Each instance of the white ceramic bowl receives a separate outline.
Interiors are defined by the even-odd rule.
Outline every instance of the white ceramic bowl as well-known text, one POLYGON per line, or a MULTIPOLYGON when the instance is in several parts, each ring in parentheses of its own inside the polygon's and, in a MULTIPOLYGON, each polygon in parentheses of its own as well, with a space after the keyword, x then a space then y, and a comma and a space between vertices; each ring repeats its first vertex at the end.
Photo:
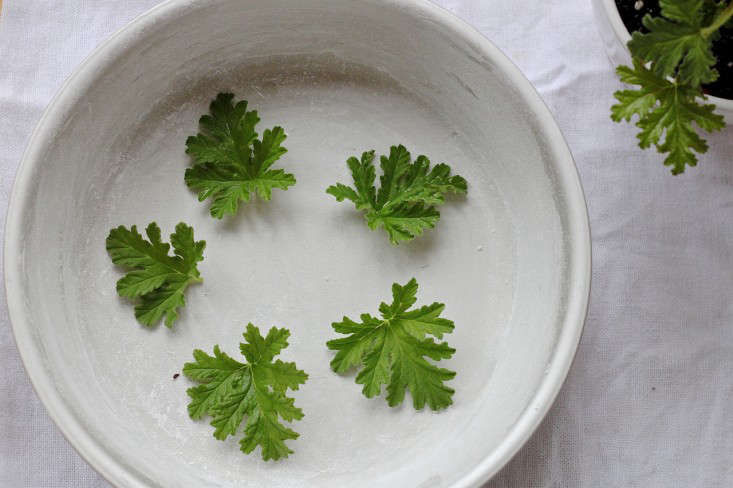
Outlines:
POLYGON ((471 28, 429 2, 414 0, 237 0, 175 1, 166 2, 133 22, 100 47, 66 83, 39 123, 20 167, 9 210, 5 247, 6 289, 16 341, 38 395, 70 442, 99 472, 117 486, 214 487, 476 487, 502 467, 529 437, 552 404, 571 363, 583 326, 590 281, 589 229, 582 191, 570 153, 547 108, 520 72, 488 41, 471 28), (193 422, 186 416, 186 378, 171 379, 197 347, 209 350, 216 343, 234 354, 246 322, 290 327, 293 336, 284 356, 311 374, 308 383, 294 395, 307 416, 295 425, 302 437, 290 443, 296 454, 277 464, 239 453, 236 439, 216 441, 207 422, 193 422), (454 406, 440 413, 414 411, 409 404, 390 410, 383 398, 365 400, 351 376, 339 377, 329 371, 330 322, 376 309, 394 281, 404 282, 414 275, 420 283, 419 302, 444 301, 457 330, 447 339, 459 352, 444 365, 456 370, 454 406), (277 163, 296 174, 299 183, 286 192, 276 191, 271 202, 248 204, 236 218, 216 222, 183 183, 185 137, 194 133, 211 97, 228 89, 260 111, 262 129, 280 123, 288 132, 288 153, 277 163), (345 157, 373 147, 382 153, 399 141, 436 162, 445 161, 469 180, 469 196, 445 204, 438 227, 410 244, 392 247, 383 232, 370 232, 354 208, 336 202, 323 190, 335 181, 348 181, 345 157), (168 235, 177 221, 187 221, 208 244, 200 269, 205 283, 187 290, 188 303, 174 329, 142 327, 135 322, 130 304, 116 296, 113 286, 122 273, 111 264, 103 245, 109 229, 120 224, 143 226, 154 219, 168 235))
MULTIPOLYGON (((632 37, 624 24, 614 0, 592 0, 595 17, 599 32, 611 62, 615 65, 625 65, 630 66, 632 62, 630 53, 626 45, 632 37)), ((716 97, 708 96, 708 103, 716 104, 716 111, 725 117, 727 124, 733 124, 733 100, 716 97)))

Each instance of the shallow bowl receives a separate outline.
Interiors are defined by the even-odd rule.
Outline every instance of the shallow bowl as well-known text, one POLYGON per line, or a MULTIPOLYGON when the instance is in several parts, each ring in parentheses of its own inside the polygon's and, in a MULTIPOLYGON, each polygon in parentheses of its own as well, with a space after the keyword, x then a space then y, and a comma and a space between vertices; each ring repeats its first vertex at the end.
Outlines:
POLYGON ((37 393, 64 434, 85 459, 117 487, 461 487, 478 486, 504 465, 529 437, 551 405, 567 373, 583 327, 589 289, 590 247, 585 203, 572 157, 549 111, 520 72, 485 38, 440 8, 419 0, 174 0, 149 11, 103 44, 68 80, 39 123, 19 169, 9 209, 5 247, 6 290, 16 342, 37 393), (246 322, 289 327, 292 345, 282 355, 310 373, 308 383, 293 395, 306 416, 293 427, 302 435, 290 444, 295 453, 285 460, 270 463, 238 451, 237 440, 215 441, 210 425, 187 418, 186 378, 173 379, 196 347, 210 351, 215 343, 234 355, 246 322), (375 311, 393 284, 415 277, 420 284, 419 303, 443 302, 457 329, 447 339, 458 352, 441 364, 456 371, 454 405, 442 412, 415 411, 409 403, 390 409, 383 398, 364 399, 352 375, 341 377, 329 371, 331 322, 375 311), (210 101, 219 91, 231 91, 260 112, 261 129, 281 124, 288 134, 286 155, 276 164, 296 174, 298 183, 287 191, 276 190, 271 201, 246 204, 236 217, 216 221, 183 183, 183 172, 190 162, 183 149, 210 101), (395 143, 450 165, 470 182, 468 196, 449 199, 437 227, 411 242, 393 247, 383 232, 370 231, 359 213, 323 192, 329 184, 349 180, 345 158, 373 148, 383 154, 395 143), (110 228, 121 225, 142 227, 156 220, 167 236, 178 221, 187 221, 208 244, 200 269, 204 282, 187 290, 187 304, 174 328, 144 328, 135 321, 130 303, 115 294, 115 282, 123 274, 109 262, 104 243, 110 228))

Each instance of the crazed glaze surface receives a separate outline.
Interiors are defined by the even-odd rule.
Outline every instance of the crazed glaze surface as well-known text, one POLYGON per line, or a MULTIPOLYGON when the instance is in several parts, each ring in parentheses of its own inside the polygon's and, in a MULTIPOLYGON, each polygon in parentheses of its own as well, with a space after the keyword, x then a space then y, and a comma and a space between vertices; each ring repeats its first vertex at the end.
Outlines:
POLYGON ((71 442, 104 475, 118 486, 277 487, 475 486, 499 469, 538 425, 564 379, 582 328, 589 283, 589 243, 584 201, 570 155, 546 108, 507 60, 477 34, 436 7, 413 1, 274 0, 169 2, 134 23, 95 54, 70 81, 44 117, 25 155, 9 212, 6 248, 6 286, 16 339, 38 394, 71 442), (296 453, 282 462, 267 463, 239 452, 235 439, 216 441, 208 424, 187 418, 186 378, 172 379, 196 347, 210 350, 215 343, 234 355, 245 324, 250 321, 262 327, 283 326, 292 329, 291 345, 282 355, 310 373, 308 383, 293 396, 307 416, 294 427, 302 436, 290 444, 296 453), (391 410, 382 399, 365 400, 351 376, 338 377, 328 370, 330 322, 376 309, 392 284, 415 276, 420 284, 419 304, 442 301, 457 330, 446 338, 458 353, 444 365, 456 371, 454 405, 442 413, 414 412, 409 403, 391 410), (299 183, 286 192, 275 190, 272 201, 246 204, 236 217, 217 222, 183 183, 185 138, 196 131, 198 118, 218 91, 232 91, 260 112, 259 131, 277 124, 286 128, 288 152, 277 164, 295 174, 299 183), (349 180, 344 159, 372 148, 383 154, 395 142, 449 165, 470 182, 468 198, 450 198, 435 229, 412 242, 393 248, 384 233, 368 231, 359 212, 324 193, 330 183, 349 180), (114 284, 121 275, 106 255, 103 242, 110 228, 119 224, 143 226, 154 219, 167 236, 179 220, 194 225, 196 238, 207 240, 206 257, 199 267, 205 282, 187 290, 187 304, 172 332, 161 326, 148 330, 136 323, 129 303, 115 295, 114 284))

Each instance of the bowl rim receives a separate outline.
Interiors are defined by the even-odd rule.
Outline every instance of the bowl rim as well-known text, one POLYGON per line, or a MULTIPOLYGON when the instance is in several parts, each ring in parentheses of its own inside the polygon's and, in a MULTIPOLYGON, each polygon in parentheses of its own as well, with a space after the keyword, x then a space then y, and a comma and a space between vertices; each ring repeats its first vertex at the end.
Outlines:
MULTIPOLYGON (((115 456, 97 439, 90 434, 62 398, 42 365, 41 356, 24 310, 24 297, 17 284, 22 282, 22 236, 24 209, 33 198, 33 176, 44 163, 42 157, 45 148, 81 93, 85 92, 115 59, 133 43, 136 37, 162 20, 171 20, 192 8, 213 4, 227 0, 167 0, 138 16, 114 33, 94 49, 64 82, 51 101, 31 134, 17 171, 6 216, 4 252, 4 281, 12 332, 23 363, 34 389, 53 421, 75 450, 99 473, 114 486, 135 487, 157 486, 156 482, 115 456)), ((478 49, 497 67, 516 90, 519 97, 530 108, 547 140, 548 148, 556 165, 558 186, 564 191, 567 207, 568 241, 572 243, 568 264, 570 281, 566 313, 543 379, 534 395, 497 448, 454 483, 452 488, 478 487, 498 472, 518 451, 532 435, 551 407, 565 380, 577 351, 587 314, 591 277, 591 237, 586 203, 577 168, 565 140, 550 111, 531 84, 509 58, 473 27, 445 9, 426 0, 369 0, 387 6, 396 6, 412 15, 436 22, 478 49)))
MULTIPOLYGON (((615 0, 600 0, 603 12, 606 16, 617 41, 621 44, 624 51, 630 56, 630 52, 627 46, 628 41, 631 40, 631 34, 624 24, 617 7, 615 0)), ((733 111, 733 99, 728 99, 709 95, 705 95, 709 102, 716 105, 720 110, 733 111)))

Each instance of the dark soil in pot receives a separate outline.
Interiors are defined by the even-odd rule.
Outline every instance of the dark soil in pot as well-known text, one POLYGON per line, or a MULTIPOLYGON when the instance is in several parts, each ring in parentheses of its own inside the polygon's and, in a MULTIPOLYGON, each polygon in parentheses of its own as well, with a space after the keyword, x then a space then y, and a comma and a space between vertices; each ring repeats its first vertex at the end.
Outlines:
MULTIPOLYGON (((733 100, 733 29, 725 29, 720 30, 721 37, 713 44, 713 50, 717 60, 716 68, 720 75, 718 79, 713 83, 703 86, 704 92, 709 95, 733 100)), ((660 14, 659 0, 615 0, 621 18, 629 32, 639 31, 648 32, 642 24, 642 19, 647 13, 657 18, 660 14)))

